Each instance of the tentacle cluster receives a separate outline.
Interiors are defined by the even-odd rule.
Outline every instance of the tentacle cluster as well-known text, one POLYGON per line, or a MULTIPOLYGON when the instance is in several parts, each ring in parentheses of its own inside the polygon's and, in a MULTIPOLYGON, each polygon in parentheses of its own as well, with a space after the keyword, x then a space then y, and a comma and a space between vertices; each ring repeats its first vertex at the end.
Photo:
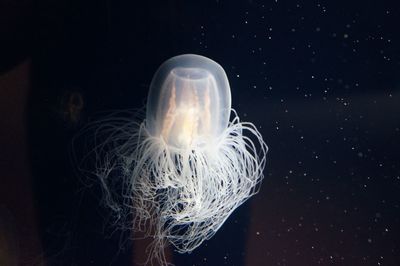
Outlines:
POLYGON ((252 123, 241 122, 235 111, 232 111, 233 118, 221 136, 212 143, 203 147, 196 147, 195 144, 183 150, 169 147, 161 137, 151 136, 146 129, 146 121, 137 116, 132 121, 132 116, 118 119, 111 117, 98 122, 94 148, 88 156, 95 158, 96 165, 94 173, 98 178, 104 193, 104 204, 114 212, 117 224, 123 229, 127 228, 142 231, 155 239, 150 247, 150 260, 155 259, 165 264, 164 245, 171 244, 181 253, 192 251, 204 241, 211 238, 234 210, 256 192, 262 179, 268 149, 256 127, 252 123))

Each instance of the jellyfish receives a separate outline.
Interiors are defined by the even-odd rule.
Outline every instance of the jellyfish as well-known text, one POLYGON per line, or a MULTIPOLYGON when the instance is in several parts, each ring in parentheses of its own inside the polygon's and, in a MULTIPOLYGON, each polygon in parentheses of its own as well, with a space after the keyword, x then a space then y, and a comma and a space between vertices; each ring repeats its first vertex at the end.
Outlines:
POLYGON ((234 210, 258 191, 266 161, 267 146, 257 128, 251 123, 241 121, 236 113, 231 107, 231 92, 227 76, 223 68, 211 59, 199 55, 183 54, 172 58, 163 63, 156 72, 151 83, 145 112, 124 112, 128 115, 116 114, 97 122, 94 147, 90 152, 95 155, 95 174, 103 189, 103 201, 113 212, 120 227, 143 232, 153 240, 149 248, 149 261, 155 260, 163 265, 167 264, 163 248, 168 244, 181 253, 187 253, 192 251, 214 235, 234 210))

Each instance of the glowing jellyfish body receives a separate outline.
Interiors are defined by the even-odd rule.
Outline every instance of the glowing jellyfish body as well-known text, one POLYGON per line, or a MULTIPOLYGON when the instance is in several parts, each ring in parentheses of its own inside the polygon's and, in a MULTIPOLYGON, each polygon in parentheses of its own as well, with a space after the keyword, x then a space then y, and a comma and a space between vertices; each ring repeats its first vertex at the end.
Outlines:
POLYGON ((164 63, 156 73, 151 84, 148 100, 146 117, 148 121, 146 125, 150 134, 156 137, 162 137, 168 145, 177 148, 184 149, 190 146, 204 146, 212 144, 222 133, 228 126, 231 109, 231 98, 229 84, 224 71, 218 64, 207 58, 196 55, 181 55, 173 58, 164 63))
POLYGON ((229 83, 225 73, 221 66, 208 58, 196 55, 181 55, 168 60, 158 69, 151 83, 146 112, 146 118, 141 121, 110 121, 105 130, 110 136, 94 150, 98 158, 96 174, 100 179, 105 192, 105 203, 116 212, 118 218, 128 217, 134 221, 127 224, 134 229, 144 231, 154 239, 150 251, 150 259, 156 259, 162 263, 166 263, 163 251, 164 244, 170 243, 180 252, 189 252, 214 235, 231 213, 248 198, 255 193, 262 178, 267 148, 260 134, 252 123, 241 122, 235 112, 231 110, 231 99, 229 83), (116 177, 122 185, 122 195, 117 195, 113 190, 116 177), (111 176, 110 172, 117 172, 118 176, 111 176), (114 199, 119 196, 123 202, 114 199), (229 120, 232 113, 233 118, 229 120))

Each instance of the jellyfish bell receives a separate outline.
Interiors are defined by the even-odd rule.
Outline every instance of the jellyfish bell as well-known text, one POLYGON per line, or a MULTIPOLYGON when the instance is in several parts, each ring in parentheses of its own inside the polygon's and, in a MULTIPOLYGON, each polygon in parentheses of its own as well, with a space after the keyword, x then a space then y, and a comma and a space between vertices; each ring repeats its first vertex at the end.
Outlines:
POLYGON ((166 143, 172 147, 183 149, 193 146, 198 148, 206 146, 211 147, 213 143, 222 133, 228 125, 231 108, 231 99, 229 83, 226 74, 222 67, 215 62, 205 57, 192 54, 187 54, 174 57, 162 64, 155 74, 151 84, 148 98, 146 118, 148 131, 152 136, 163 138, 166 143))
POLYGON ((210 59, 197 55, 190 54, 173 57, 162 64, 155 74, 150 86, 146 110, 146 116, 110 117, 97 123, 94 147, 86 158, 94 157, 96 168, 93 172, 99 181, 104 193, 104 202, 113 212, 120 228, 143 232, 153 240, 149 250, 149 261, 155 260, 163 265, 167 265, 164 253, 164 246, 168 244, 173 245, 178 252, 185 253, 192 251, 215 234, 234 210, 258 191, 266 160, 267 147, 260 133, 252 123, 241 121, 231 106, 230 86, 225 72, 222 67, 210 59))

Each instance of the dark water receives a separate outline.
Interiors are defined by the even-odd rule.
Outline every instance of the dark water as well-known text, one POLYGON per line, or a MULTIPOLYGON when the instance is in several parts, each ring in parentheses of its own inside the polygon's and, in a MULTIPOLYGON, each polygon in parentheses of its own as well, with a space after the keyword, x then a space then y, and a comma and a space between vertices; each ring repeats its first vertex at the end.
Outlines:
POLYGON ((100 188, 95 186, 87 187, 74 170, 70 155, 71 139, 100 111, 143 107, 153 73, 163 61, 178 54, 195 53, 209 57, 223 66, 229 78, 232 92, 232 104, 241 118, 257 125, 270 148, 264 181, 259 193, 235 211, 213 238, 189 255, 171 254, 171 261, 177 265, 400 265, 400 34, 400 9, 397 1, 147 1, 60 1, 5 3, 2 27, 5 48, 1 50, 0 103, 1 107, 0 164, 2 169, 0 182, 0 232, 0 252, 0 264, 13 265, 133 265, 140 243, 124 242, 127 236, 105 226, 109 212, 100 205, 100 188))

